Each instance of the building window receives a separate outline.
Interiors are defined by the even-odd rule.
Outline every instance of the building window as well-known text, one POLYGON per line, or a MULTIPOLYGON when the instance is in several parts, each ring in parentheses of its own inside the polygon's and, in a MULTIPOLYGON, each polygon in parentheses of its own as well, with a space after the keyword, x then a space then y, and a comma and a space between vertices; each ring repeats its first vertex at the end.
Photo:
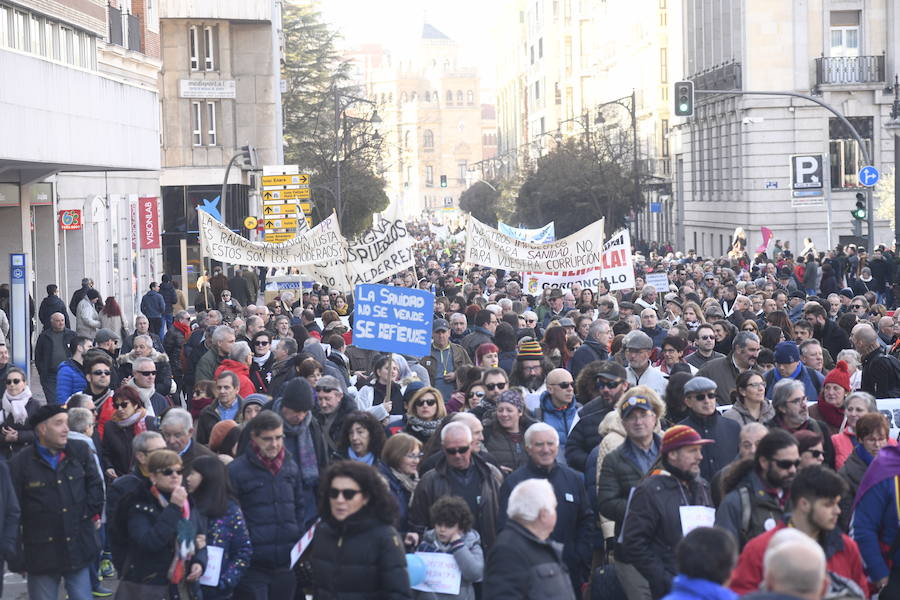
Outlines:
POLYGON ((430 91, 426 91, 425 94, 425 102, 431 102, 431 95, 430 91))
POLYGON ((216 102, 206 102, 207 114, 207 145, 212 146, 217 146, 217 131, 216 108, 216 102))
POLYGON ((667 48, 660 48, 660 81, 664 84, 668 82, 668 65, 667 48))
POLYGON ((543 54, 543 42, 542 38, 539 38, 538 43, 538 58, 542 58, 543 54))
POLYGON ((202 146, 202 121, 201 102, 191 102, 191 109, 192 133, 192 146, 202 146))
POLYGON ((215 71, 214 48, 214 30, 212 26, 206 26, 204 29, 204 67, 206 71, 215 71))
POLYGON ((8 47, 10 44, 10 11, 7 7, 0 5, 0 47, 8 47))
POLYGON ((159 32, 159 21, 158 4, 159 0, 146 0, 146 28, 155 32, 159 32))
POLYGON ((426 186, 433 186, 434 182, 433 166, 427 164, 426 169, 426 186))
POLYGON ((35 15, 31 15, 30 22, 30 31, 29 35, 30 47, 30 51, 35 54, 41 54, 40 48, 41 44, 41 26, 39 17, 35 15))
POLYGON ((467 164, 467 160, 458 160, 458 183, 461 185, 465 185, 467 174, 468 168, 467 164))
POLYGON ((539 100, 540 98, 540 82, 535 82, 534 88, 535 100, 539 100))
POLYGON ((200 66, 199 33, 197 26, 191 26, 189 29, 189 41, 190 63, 190 69, 193 71, 198 71, 200 66))
MULTIPOLYGON (((829 118, 829 147, 831 174, 831 186, 835 189, 860 187, 857 177, 859 170, 865 165, 863 157, 858 144, 842 122, 836 118, 829 118)), ((848 120, 858 132, 862 138, 870 155, 872 151, 873 117, 847 117, 848 120)))
POLYGON ((66 28, 61 28, 61 42, 62 48, 60 60, 68 65, 74 63, 73 39, 74 33, 72 29, 66 28))
POLYGON ((13 38, 15 41, 12 47, 26 52, 28 48, 27 39, 27 25, 28 15, 22 12, 16 11, 14 17, 14 25, 13 38))
POLYGON ((831 11, 830 16, 830 38, 829 42, 830 48, 829 57, 856 57, 860 55, 860 11, 831 11))
POLYGON ((474 93, 472 90, 468 90, 467 93, 467 104, 469 105, 473 105, 474 103, 474 93))
POLYGON ((446 103, 448 106, 453 104, 453 94, 451 90, 446 91, 446 103))
POLYGON ((404 147, 408 149, 410 146, 411 135, 409 130, 407 130, 404 135, 404 147))
POLYGON ((434 145, 434 135, 431 129, 426 129, 423 134, 423 145, 425 149, 433 149, 434 145))
POLYGON ((463 105, 464 101, 464 96, 462 90, 458 90, 456 93, 456 101, 459 106, 463 105))
POLYGON ((534 46, 530 46, 530 64, 532 64, 533 65, 535 61, 535 57, 534 46))
MULTIPOLYGON (((663 157, 669 157, 669 123, 668 119, 661 119, 662 140, 661 148, 663 157)), ((728 156, 728 153, 725 154, 728 156)))

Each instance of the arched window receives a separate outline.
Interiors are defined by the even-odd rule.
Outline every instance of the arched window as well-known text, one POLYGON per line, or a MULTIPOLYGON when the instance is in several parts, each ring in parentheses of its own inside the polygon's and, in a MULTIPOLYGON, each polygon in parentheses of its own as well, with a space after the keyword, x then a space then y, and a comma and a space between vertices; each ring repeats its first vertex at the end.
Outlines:
POLYGON ((474 93, 472 90, 468 90, 467 93, 467 104, 469 105, 473 105, 474 103, 474 93))
POLYGON ((458 105, 463 105, 464 101, 464 97, 463 92, 462 90, 458 90, 456 94, 456 101, 458 105))
POLYGON ((425 102, 430 102, 431 100, 431 93, 430 91, 426 91, 425 94, 425 102))
POLYGON ((426 129, 423 134, 423 145, 425 149, 430 149, 434 147, 434 135, 431 129, 426 129))
POLYGON ((400 102, 403 103, 407 102, 408 101, 408 97, 406 92, 405 91, 401 93, 400 98, 400 102))
POLYGON ((414 90, 410 95, 410 101, 415 102, 417 98, 417 94, 414 90))
POLYGON ((446 102, 448 105, 452 105, 453 101, 453 94, 451 90, 446 91, 446 102))
POLYGON ((404 146, 409 149, 411 136, 409 130, 407 130, 404 135, 404 146))
POLYGON ((391 91, 388 95, 388 103, 393 103, 393 94, 391 91))
POLYGON ((435 90, 433 93, 433 98, 435 103, 439 102, 439 93, 435 90))

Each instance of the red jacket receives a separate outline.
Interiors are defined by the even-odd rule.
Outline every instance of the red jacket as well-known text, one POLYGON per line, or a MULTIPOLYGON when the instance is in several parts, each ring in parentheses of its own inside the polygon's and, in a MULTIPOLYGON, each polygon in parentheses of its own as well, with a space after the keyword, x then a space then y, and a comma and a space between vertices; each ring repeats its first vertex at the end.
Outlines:
MULTIPOLYGON (((780 523, 771 530, 757 536, 748 542, 741 553, 736 567, 733 572, 729 588, 737 594, 742 595, 758 591, 763 579, 763 562, 765 551, 772 536, 787 525, 780 523)), ((827 570, 856 582, 864 592, 868 590, 868 581, 865 574, 860 553, 856 541, 836 529, 826 535, 824 551, 827 556, 827 570)))
POLYGON ((255 393, 256 389, 249 376, 249 366, 230 359, 224 359, 215 372, 216 379, 222 371, 231 371, 235 373, 239 380, 239 394, 241 398, 245 398, 249 395, 255 393))

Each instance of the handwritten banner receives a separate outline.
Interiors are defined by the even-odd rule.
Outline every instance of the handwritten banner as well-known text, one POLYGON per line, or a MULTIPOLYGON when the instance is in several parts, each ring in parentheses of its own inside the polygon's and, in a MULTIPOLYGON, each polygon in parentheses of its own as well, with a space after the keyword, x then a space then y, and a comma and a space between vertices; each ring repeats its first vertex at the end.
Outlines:
POLYGON ((417 552, 416 556, 420 557, 425 564, 426 572, 424 581, 411 587, 417 590, 439 594, 455 595, 459 594, 461 582, 461 572, 453 555, 448 553, 417 552))
POLYGON ((470 215, 468 219, 465 258, 465 262, 511 271, 549 273, 561 271, 583 269, 600 265, 603 245, 604 218, 561 240, 545 244, 535 244, 515 239, 478 221, 470 215))
POLYGON ((198 209, 201 251, 205 256, 214 260, 236 265, 279 267, 310 265, 330 260, 340 259, 346 249, 346 241, 340 233, 338 222, 334 215, 328 217, 311 230, 297 234, 295 238, 281 243, 253 242, 230 230, 208 213, 198 209))
POLYGON ((629 289, 634 288, 634 273, 631 250, 630 233, 626 228, 613 235, 604 245, 601 266, 568 271, 560 271, 549 273, 527 273, 523 275, 526 293, 532 295, 538 294, 546 288, 572 289, 576 284, 584 288, 596 289, 601 278, 605 280, 610 290, 629 289))
POLYGON ((353 331, 353 345, 360 348, 422 357, 429 354, 432 340, 432 324, 434 308, 434 294, 425 290, 373 284, 361 284, 356 286, 354 297, 355 315, 353 331))
POLYGON ((522 241, 541 244, 547 243, 555 241, 555 223, 552 221, 543 227, 535 229, 516 228, 498 221, 498 229, 501 233, 522 241))

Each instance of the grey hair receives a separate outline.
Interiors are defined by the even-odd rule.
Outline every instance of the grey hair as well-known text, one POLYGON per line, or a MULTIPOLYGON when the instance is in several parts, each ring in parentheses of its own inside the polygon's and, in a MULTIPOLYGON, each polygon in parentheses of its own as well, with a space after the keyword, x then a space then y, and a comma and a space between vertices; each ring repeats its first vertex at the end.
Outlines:
POLYGON ((242 363, 244 363, 247 357, 251 354, 251 350, 249 344, 243 340, 234 344, 229 354, 229 359, 242 363))
POLYGON ((144 341, 146 345, 150 346, 152 349, 153 343, 151 336, 144 334, 135 336, 133 340, 133 344, 136 344, 140 340, 144 341))
POLYGON ((788 378, 783 378, 774 385, 772 396, 772 403, 773 407, 777 407, 785 403, 796 390, 799 390, 805 393, 805 384, 801 381, 788 378))
POLYGON ((94 415, 89 409, 81 407, 69 408, 67 412, 68 418, 68 425, 69 429, 82 434, 86 434, 86 432, 95 422, 94 415))
POLYGON ((443 444, 447 435, 452 432, 463 432, 467 438, 467 442, 471 443, 473 439, 473 435, 471 429, 463 423, 458 421, 452 421, 442 428, 440 436, 442 444, 443 444))
POLYGON ((212 319, 216 319, 220 322, 220 324, 223 319, 222 313, 218 310, 212 309, 207 312, 207 319, 208 321, 211 317, 212 319))
POLYGON ((552 433, 558 446, 559 442, 559 435, 555 428, 543 422, 538 422, 531 425, 525 432, 524 437, 525 447, 531 447, 534 436, 540 432, 552 433))
POLYGON ((185 310, 181 310, 176 313, 175 318, 179 319, 186 318, 190 319, 190 314, 189 312, 185 310))
POLYGON ((740 331, 735 337, 733 341, 733 346, 742 348, 746 346, 750 341, 754 342, 759 343, 759 338, 754 332, 750 331, 740 331))
POLYGON ((229 334, 233 335, 234 333, 232 328, 228 325, 222 325, 217 326, 214 330, 212 337, 212 341, 216 346, 229 334))
POLYGON ((168 410, 162 420, 160 427, 165 427, 168 425, 178 426, 182 431, 187 432, 191 430, 193 426, 193 419, 191 415, 187 410, 180 408, 173 408, 168 410))
POLYGON ((840 351, 835 359, 837 361, 844 360, 851 368, 858 369, 861 363, 861 358, 859 352, 853 349, 845 349, 840 351))
POLYGON ((645 284, 641 291, 641 299, 648 297, 652 293, 657 292, 656 286, 649 284, 645 284))
POLYGON ((528 479, 515 486, 508 499, 507 516, 511 519, 528 523, 536 521, 540 516, 541 511, 555 511, 557 505, 556 496, 552 486, 547 479, 528 479))
POLYGON ((134 370, 139 370, 137 367, 139 363, 148 362, 154 365, 155 367, 155 363, 152 358, 148 357, 139 357, 134 360, 132 371, 136 371, 134 370))
POLYGON ((764 566, 765 580, 772 591, 803 597, 821 593, 826 576, 826 557, 820 545, 811 538, 795 529, 787 528, 777 532, 771 539, 764 555, 764 566))
POLYGON ((601 332, 601 330, 605 328, 609 330, 610 325, 608 321, 604 319, 597 319, 591 323, 588 333, 588 337, 592 339, 596 339, 601 332))
POLYGON ((761 423, 757 422, 751 422, 743 425, 740 430, 740 435, 749 434, 755 431, 760 431, 764 434, 768 432, 768 428, 761 423))
POLYGON ((163 436, 159 432, 153 431, 143 431, 132 439, 132 448, 133 452, 146 452, 147 446, 149 441, 155 439, 163 440, 163 436))
POLYGON ((847 395, 844 402, 844 408, 848 407, 851 400, 856 399, 860 399, 864 401, 866 405, 867 412, 872 413, 878 412, 877 403, 875 397, 870 393, 863 391, 856 391, 847 395))

